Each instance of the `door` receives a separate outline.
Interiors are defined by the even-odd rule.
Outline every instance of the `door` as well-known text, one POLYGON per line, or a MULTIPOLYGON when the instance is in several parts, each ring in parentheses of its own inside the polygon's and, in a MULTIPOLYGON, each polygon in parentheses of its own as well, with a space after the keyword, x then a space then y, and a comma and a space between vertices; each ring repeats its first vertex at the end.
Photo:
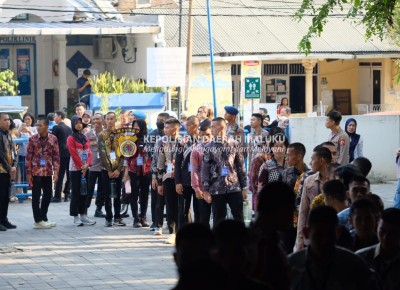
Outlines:
MULTIPOLYGON (((292 110, 292 113, 305 113, 306 109, 305 108, 305 90, 306 80, 305 76, 290 76, 290 106, 292 110)), ((317 76, 313 76, 313 105, 317 105, 318 93, 318 80, 317 76)))
POLYGON ((0 70, 4 70, 9 69, 14 72, 14 77, 19 82, 17 95, 21 96, 23 106, 28 106, 30 112, 34 112, 34 70, 33 45, 16 45, 14 46, 8 46, 0 47, 0 70))
POLYGON ((381 104, 381 69, 370 66, 361 66, 359 72, 359 99, 358 104, 367 104, 369 105, 374 104, 378 105, 381 104))
POLYGON ((381 70, 377 70, 373 69, 372 72, 372 90, 373 104, 381 104, 381 70))
POLYGON ((371 79, 371 68, 369 67, 360 67, 359 70, 359 98, 358 103, 361 104, 366 104, 368 105, 372 103, 372 94, 371 96, 372 91, 371 84, 372 84, 371 79))
POLYGON ((333 90, 333 105, 334 109, 338 111, 343 115, 351 115, 351 90, 333 90))
POLYGON ((292 113, 304 113, 305 111, 305 76, 291 76, 290 79, 290 102, 289 106, 291 107, 292 113))

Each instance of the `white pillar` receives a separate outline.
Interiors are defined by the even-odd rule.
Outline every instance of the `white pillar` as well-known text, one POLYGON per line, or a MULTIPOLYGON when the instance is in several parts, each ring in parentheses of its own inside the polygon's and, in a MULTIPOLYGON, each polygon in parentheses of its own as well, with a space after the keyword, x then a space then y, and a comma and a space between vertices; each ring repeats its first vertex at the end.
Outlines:
POLYGON ((57 109, 62 110, 67 107, 67 93, 68 87, 66 74, 67 70, 66 63, 66 43, 67 43, 66 39, 64 35, 60 36, 56 36, 57 41, 58 53, 59 74, 58 78, 59 104, 57 109))
POLYGON ((313 110, 313 70, 317 62, 317 60, 309 59, 311 60, 304 60, 303 59, 302 64, 305 69, 306 77, 305 83, 306 81, 305 88, 306 110, 306 113, 311 113, 313 110))

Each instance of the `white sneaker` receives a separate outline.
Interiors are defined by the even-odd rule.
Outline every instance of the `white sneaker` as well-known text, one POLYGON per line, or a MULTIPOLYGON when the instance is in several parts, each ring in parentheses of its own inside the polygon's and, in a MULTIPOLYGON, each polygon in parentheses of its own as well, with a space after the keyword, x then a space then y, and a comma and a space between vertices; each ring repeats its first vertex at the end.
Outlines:
POLYGON ((57 225, 57 223, 55 222, 50 221, 46 221, 44 222, 48 224, 52 227, 56 227, 57 225))
POLYGON ((36 229, 49 229, 52 227, 49 224, 43 221, 39 221, 41 222, 34 223, 33 226, 36 229))
POLYGON ((82 216, 81 215, 80 220, 83 224, 84 225, 92 225, 96 224, 96 221, 93 221, 85 215, 86 216, 82 216))
POLYGON ((170 234, 167 240, 166 239, 164 243, 167 244, 175 245, 175 234, 170 234))
POLYGON ((74 216, 74 224, 78 226, 83 226, 83 224, 79 217, 78 216, 74 216))
POLYGON ((162 235, 162 228, 155 228, 154 233, 154 235, 158 235, 158 236, 162 235))

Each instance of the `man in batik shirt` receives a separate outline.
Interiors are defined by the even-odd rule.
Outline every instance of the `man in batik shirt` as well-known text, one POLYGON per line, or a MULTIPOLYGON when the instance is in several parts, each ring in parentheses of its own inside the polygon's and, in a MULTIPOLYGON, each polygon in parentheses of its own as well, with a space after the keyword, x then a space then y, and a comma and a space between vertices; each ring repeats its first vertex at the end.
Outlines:
POLYGON ((50 222, 47 217, 48 208, 51 200, 53 184, 57 183, 60 166, 60 159, 58 142, 57 137, 48 132, 49 122, 46 118, 39 118, 36 125, 38 133, 32 136, 29 140, 26 158, 26 172, 27 182, 32 184, 32 209, 35 222, 33 228, 44 229, 57 226, 55 222, 50 222), (43 190, 43 195, 40 202, 40 198, 43 190))
POLYGON ((241 151, 239 142, 231 138, 227 138, 226 131, 226 124, 224 118, 216 118, 212 120, 211 129, 214 139, 206 145, 204 152, 204 158, 202 168, 202 181, 204 190, 203 195, 205 200, 212 203, 213 216, 215 224, 226 218, 227 208, 228 203, 234 219, 243 221, 243 200, 247 198, 247 192, 245 168, 243 155, 241 151))

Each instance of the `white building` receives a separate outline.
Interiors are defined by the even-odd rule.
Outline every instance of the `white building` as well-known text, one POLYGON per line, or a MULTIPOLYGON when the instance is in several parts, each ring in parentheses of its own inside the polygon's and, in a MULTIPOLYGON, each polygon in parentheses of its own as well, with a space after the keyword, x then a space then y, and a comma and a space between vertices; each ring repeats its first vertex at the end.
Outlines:
POLYGON ((29 111, 36 115, 46 114, 55 110, 72 107, 77 98, 76 85, 76 80, 80 75, 82 69, 90 68, 92 72, 115 71, 119 76, 126 75, 134 79, 146 77, 146 48, 163 44, 163 37, 160 24, 157 16, 139 17, 124 17, 112 6, 111 1, 103 0, 0 0, 0 70, 9 69, 14 71, 19 82, 19 93, 22 97, 22 104, 30 107, 29 111))

